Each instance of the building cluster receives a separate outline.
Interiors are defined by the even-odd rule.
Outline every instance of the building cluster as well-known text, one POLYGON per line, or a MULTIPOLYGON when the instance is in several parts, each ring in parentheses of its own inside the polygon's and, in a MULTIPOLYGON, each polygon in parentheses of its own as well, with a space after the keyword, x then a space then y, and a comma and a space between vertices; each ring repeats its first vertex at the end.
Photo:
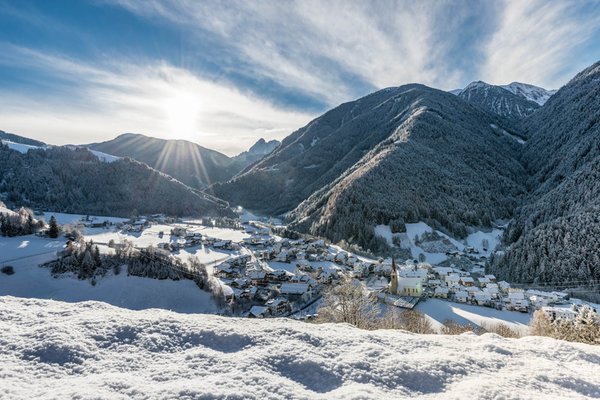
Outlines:
POLYGON ((506 281, 497 281, 494 275, 460 270, 453 267, 433 266, 426 263, 417 264, 409 262, 396 267, 393 262, 389 269, 391 275, 389 292, 400 297, 431 297, 451 300, 451 301, 514 311, 527 312, 554 305, 567 304, 568 294, 561 292, 547 292, 513 287, 506 281))

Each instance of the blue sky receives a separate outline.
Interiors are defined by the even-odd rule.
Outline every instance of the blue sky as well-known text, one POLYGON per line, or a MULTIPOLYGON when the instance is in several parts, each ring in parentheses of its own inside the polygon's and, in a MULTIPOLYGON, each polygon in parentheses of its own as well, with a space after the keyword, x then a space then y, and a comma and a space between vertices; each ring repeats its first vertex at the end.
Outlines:
POLYGON ((515 80, 558 89, 578 71, 600 59, 600 0, 459 1, 329 1, 60 0, 0 1, 0 129, 21 134, 55 144, 97 142, 125 132, 136 132, 158 137, 188 139, 231 155, 244 150, 260 137, 280 139, 332 107, 384 87, 416 82, 446 90, 461 87, 476 79, 502 85, 515 80))

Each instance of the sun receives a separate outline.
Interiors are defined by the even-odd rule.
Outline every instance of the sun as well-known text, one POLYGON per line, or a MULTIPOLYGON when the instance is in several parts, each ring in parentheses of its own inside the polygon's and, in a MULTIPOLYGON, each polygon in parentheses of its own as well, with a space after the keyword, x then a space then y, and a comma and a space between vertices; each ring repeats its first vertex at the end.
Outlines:
POLYGON ((165 100, 164 107, 167 121, 168 134, 174 137, 182 137, 191 138, 199 131, 199 120, 201 104, 199 99, 195 96, 187 94, 178 94, 165 100))

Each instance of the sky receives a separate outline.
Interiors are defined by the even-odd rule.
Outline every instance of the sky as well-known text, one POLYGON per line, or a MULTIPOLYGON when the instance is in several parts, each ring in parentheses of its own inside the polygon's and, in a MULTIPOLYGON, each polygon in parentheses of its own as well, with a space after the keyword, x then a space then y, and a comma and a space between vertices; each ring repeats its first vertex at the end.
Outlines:
POLYGON ((463 87, 475 79, 498 85, 518 81, 556 90, 581 70, 600 59, 600 0, 483 0, 311 1, 264 0, 248 1, 142 0, 0 0, 0 129, 55 144, 81 144, 109 140, 122 133, 133 132, 161 138, 189 140, 232 156, 250 147, 259 138, 280 140, 327 110, 382 88, 416 82, 444 90, 463 87))

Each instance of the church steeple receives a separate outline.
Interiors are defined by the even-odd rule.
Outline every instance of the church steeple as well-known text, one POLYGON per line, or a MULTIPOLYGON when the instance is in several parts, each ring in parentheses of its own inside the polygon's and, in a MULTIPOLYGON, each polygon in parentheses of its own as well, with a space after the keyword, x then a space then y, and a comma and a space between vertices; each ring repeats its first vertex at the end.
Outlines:
POLYGON ((397 269, 394 258, 392 256, 391 272, 391 276, 389 288, 389 292, 392 294, 397 294, 398 288, 398 280, 397 269))

